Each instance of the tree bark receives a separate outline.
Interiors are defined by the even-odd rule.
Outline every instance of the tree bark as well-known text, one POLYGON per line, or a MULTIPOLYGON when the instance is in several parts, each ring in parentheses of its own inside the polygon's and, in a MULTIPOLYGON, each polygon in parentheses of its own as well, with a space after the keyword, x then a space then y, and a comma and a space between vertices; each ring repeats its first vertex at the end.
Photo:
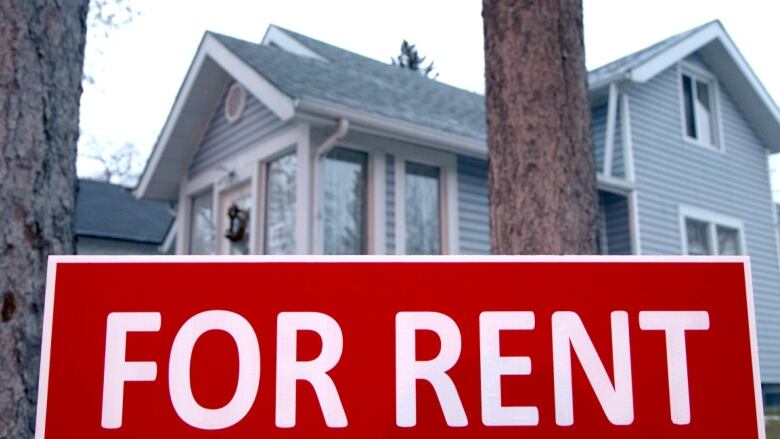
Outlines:
POLYGON ((42 316, 47 257, 51 254, 72 254, 74 247, 73 222, 76 176, 75 164, 88 0, 0 0, 0 438, 32 438, 34 430, 41 340, 42 316))
POLYGON ((492 250, 494 254, 593 254, 597 252, 597 199, 595 171, 590 132, 590 114, 587 93, 587 74, 585 65, 581 0, 483 0, 486 82, 486 106, 489 153, 490 217, 492 250))

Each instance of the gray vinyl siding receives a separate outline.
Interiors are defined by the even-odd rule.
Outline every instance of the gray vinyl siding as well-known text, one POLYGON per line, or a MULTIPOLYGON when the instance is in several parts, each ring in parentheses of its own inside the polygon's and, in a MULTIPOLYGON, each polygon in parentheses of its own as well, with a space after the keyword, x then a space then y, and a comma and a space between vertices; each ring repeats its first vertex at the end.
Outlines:
POLYGON ((386 196, 386 254, 391 255, 395 254, 395 166, 395 158, 393 155, 387 154, 385 160, 386 182, 385 186, 386 196))
POLYGON ((628 202, 625 196, 615 194, 599 190, 600 234, 601 253, 611 255, 631 255, 631 244, 630 229, 628 211, 628 202))
POLYGON ((488 174, 487 161, 470 157, 458 156, 458 196, 460 253, 465 255, 474 254, 490 254, 490 248, 488 189, 488 174))
POLYGON ((226 159, 256 144, 262 139, 286 125, 275 114, 252 95, 247 92, 246 106, 240 119, 233 123, 228 122, 224 113, 224 94, 217 108, 189 167, 189 176, 193 177, 205 171, 213 168, 226 159))
POLYGON ((762 381, 780 384, 780 276, 766 150, 743 115, 722 85, 719 93, 723 148, 722 152, 686 142, 683 137, 678 69, 674 66, 644 84, 638 84, 629 89, 636 176, 641 252, 648 255, 680 254, 682 250, 679 217, 679 205, 687 205, 740 219, 744 222, 746 248, 751 260, 756 309, 762 381))

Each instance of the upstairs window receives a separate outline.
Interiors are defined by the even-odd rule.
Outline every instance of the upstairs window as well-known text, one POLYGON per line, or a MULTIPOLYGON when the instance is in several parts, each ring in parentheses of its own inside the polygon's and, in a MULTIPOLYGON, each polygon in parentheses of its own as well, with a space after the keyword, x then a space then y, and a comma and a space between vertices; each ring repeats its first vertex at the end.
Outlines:
POLYGON ((693 73, 685 69, 681 73, 682 88, 684 132, 687 139, 696 143, 713 148, 719 148, 719 138, 717 118, 717 108, 716 85, 714 80, 693 73))

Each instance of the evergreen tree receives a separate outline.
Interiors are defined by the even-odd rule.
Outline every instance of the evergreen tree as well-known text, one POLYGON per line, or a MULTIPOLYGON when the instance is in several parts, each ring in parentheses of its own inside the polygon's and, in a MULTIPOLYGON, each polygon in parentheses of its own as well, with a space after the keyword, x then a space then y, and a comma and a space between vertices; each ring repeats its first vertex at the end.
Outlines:
POLYGON ((427 66, 423 68, 423 64, 426 58, 425 56, 420 56, 414 44, 410 44, 407 40, 403 40, 401 47, 401 53, 395 58, 391 59, 392 65, 418 72, 423 76, 435 79, 438 77, 438 73, 434 73, 434 62, 432 62, 427 66))

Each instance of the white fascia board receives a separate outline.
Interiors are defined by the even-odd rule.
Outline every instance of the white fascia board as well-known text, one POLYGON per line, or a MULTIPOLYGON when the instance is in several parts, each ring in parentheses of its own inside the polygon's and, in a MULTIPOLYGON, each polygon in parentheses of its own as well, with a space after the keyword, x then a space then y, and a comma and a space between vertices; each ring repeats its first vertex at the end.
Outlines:
POLYGON ((715 39, 724 37, 725 33, 720 25, 716 22, 714 22, 682 40, 636 67, 631 70, 630 75, 631 80, 638 82, 646 82, 692 53, 701 48, 715 39))
MULTIPOLYGON (((764 133, 764 138, 772 152, 780 152, 780 144, 771 141, 780 133, 780 110, 727 33, 719 22, 714 22, 631 71, 630 76, 634 82, 646 82, 655 76, 697 50, 716 40, 721 44, 736 67, 754 92, 758 102, 754 101, 756 105, 757 114, 764 113, 769 119, 759 116, 766 124, 764 128, 756 127, 764 133)), ((753 100, 750 96, 746 98, 753 100)))
POLYGON ((211 35, 207 35, 203 43, 203 49, 207 54, 211 58, 232 77, 239 82, 283 121, 289 120, 294 114, 293 100, 273 85, 211 35))
POLYGON ((296 116, 306 119, 310 116, 324 116, 330 119, 346 118, 354 128, 364 131, 414 143, 422 144, 454 153, 481 158, 487 158, 487 147, 486 142, 430 128, 388 117, 373 114, 314 98, 304 97, 296 102, 296 116))
POLYGON ((291 119, 295 114, 293 100, 279 90, 217 40, 213 35, 206 34, 203 39, 196 53, 194 60, 189 69, 150 158, 134 193, 137 198, 144 198, 148 192, 150 182, 158 170, 161 158, 172 136, 174 130, 181 120, 185 105, 194 89, 194 85, 207 57, 212 60, 229 75, 246 87, 248 91, 261 101, 275 114, 283 121, 291 119))
POLYGON ((282 29, 274 25, 270 25, 267 30, 261 42, 261 45, 268 46, 273 44, 288 52, 302 56, 316 59, 327 62, 328 60, 295 39, 282 29))

